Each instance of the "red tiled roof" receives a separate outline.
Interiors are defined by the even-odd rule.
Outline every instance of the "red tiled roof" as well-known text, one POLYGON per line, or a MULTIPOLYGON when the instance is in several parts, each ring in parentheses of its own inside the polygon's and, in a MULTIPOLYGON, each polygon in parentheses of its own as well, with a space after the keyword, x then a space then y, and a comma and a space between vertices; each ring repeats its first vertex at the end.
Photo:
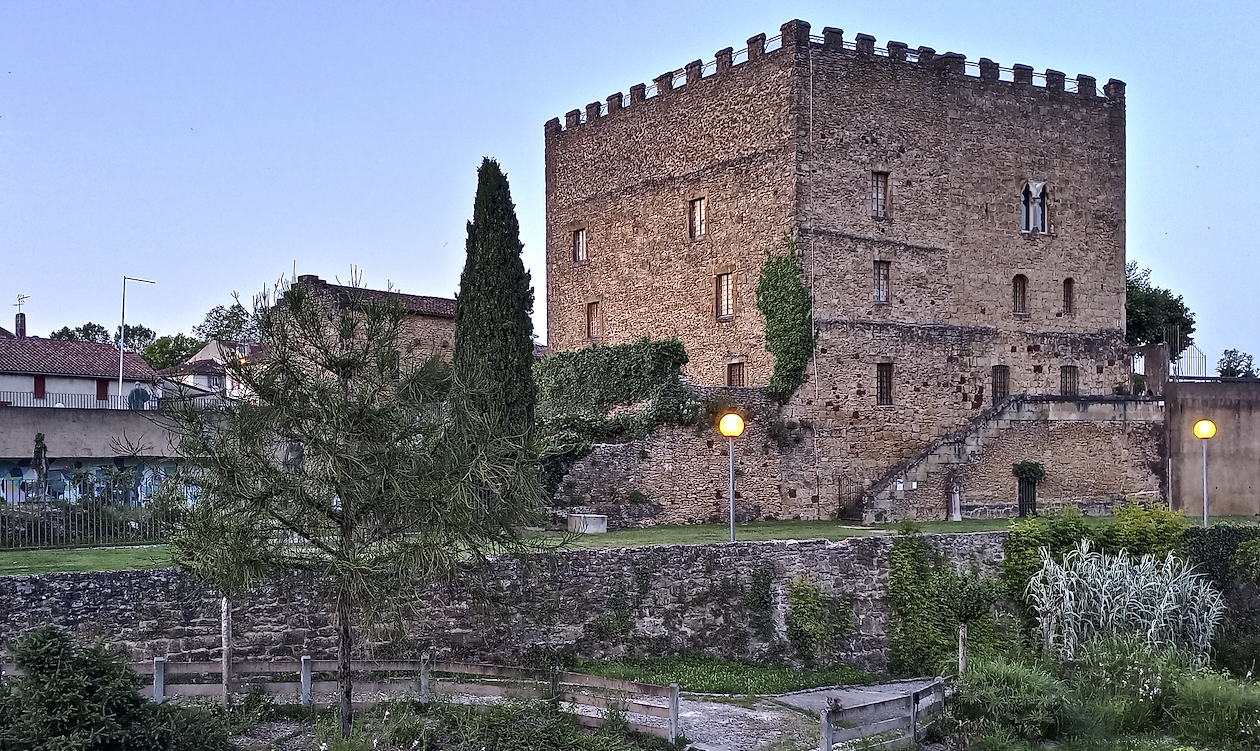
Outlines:
MULTIPOLYGON (((99 378, 118 377, 119 352, 112 344, 47 339, 39 337, 0 339, 0 373, 17 374, 74 376, 99 378)), ((124 378, 131 380, 153 381, 156 374, 137 352, 126 352, 124 358, 124 378)))
POLYGON ((314 275, 303 275, 298 278, 298 284, 310 284, 313 290, 325 290, 337 295, 340 300, 344 301, 352 294, 357 295, 365 302, 370 303, 387 301, 396 297, 405 306, 407 313, 439 317, 454 318, 455 300, 446 298, 412 295, 382 290, 372 290, 331 284, 314 275))

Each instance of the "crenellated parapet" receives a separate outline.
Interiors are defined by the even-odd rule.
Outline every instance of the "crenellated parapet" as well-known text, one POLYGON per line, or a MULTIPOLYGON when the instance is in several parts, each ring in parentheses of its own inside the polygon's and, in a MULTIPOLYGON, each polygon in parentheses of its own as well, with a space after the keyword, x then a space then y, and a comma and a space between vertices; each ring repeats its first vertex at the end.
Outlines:
POLYGON ((786 55, 837 54, 863 58, 884 58, 890 62, 996 85, 1007 85, 1014 89, 1042 89, 1052 94, 1091 99, 1124 100, 1125 83, 1111 78, 1099 93, 1096 78, 1082 73, 1070 79, 1062 72, 1053 69, 1037 72, 1030 66, 1018 63, 1006 68, 986 57, 973 62, 957 52, 938 53, 931 47, 921 46, 913 50, 904 42, 890 41, 880 48, 871 34, 857 34, 852 41, 845 39, 843 29, 825 26, 822 35, 812 35, 809 22, 794 19, 782 25, 779 34, 769 38, 763 33, 749 38, 741 50, 728 47, 717 51, 711 61, 695 60, 676 70, 666 72, 652 79, 652 84, 639 83, 630 87, 628 96, 620 92, 608 96, 604 102, 591 102, 582 109, 570 110, 563 119, 554 117, 544 125, 547 134, 566 131, 675 94, 688 88, 765 60, 786 55))

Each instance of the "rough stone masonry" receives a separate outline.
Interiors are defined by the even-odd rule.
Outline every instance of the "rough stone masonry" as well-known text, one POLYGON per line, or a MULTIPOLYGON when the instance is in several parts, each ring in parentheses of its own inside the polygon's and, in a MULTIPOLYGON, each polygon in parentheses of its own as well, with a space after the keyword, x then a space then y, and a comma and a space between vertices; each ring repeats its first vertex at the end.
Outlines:
MULTIPOLYGON (((842 639, 833 658, 867 669, 880 670, 888 664, 886 593, 892 540, 887 537, 856 537, 834 542, 815 540, 577 550, 500 560, 480 574, 417 593, 418 614, 383 619, 356 649, 363 656, 407 658, 430 650, 435 656, 510 664, 549 663, 559 655, 604 659, 634 653, 645 655, 705 653, 736 659, 785 657, 786 585, 802 576, 826 594, 849 599, 854 613, 853 632, 842 639), (771 575, 771 607, 763 614, 748 604, 748 591, 757 571, 771 575)), ((50 622, 83 637, 100 636, 125 648, 133 661, 165 655, 172 661, 209 661, 221 656, 219 596, 183 572, 166 569, 0 577, 0 642, 7 650, 21 633, 50 622)), ((264 588, 233 604, 234 652, 239 659, 275 659, 310 655, 323 660, 336 656, 332 609, 318 600, 308 586, 292 582, 264 588)), ((927 544, 955 566, 996 574, 1004 553, 1005 532, 926 535, 927 544)))

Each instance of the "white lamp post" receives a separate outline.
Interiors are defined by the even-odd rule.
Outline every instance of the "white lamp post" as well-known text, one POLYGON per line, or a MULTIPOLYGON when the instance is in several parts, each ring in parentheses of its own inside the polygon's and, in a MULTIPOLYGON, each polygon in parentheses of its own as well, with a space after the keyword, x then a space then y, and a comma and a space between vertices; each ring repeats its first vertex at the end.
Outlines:
POLYGON ((1217 425, 1209 419, 1201 419, 1193 425, 1193 434, 1202 441, 1203 449, 1203 522, 1205 529, 1209 522, 1208 497, 1208 475, 1207 452, 1208 441, 1217 434, 1217 425))
POLYGON ((744 422, 742 417, 735 413, 726 413, 719 421, 719 432, 724 436, 728 437, 730 521, 730 541, 735 543, 735 486, 734 463, 734 439, 742 434, 744 430, 744 422))
POLYGON ((120 328, 119 332, 120 342, 119 369, 119 378, 118 389, 120 400, 123 398, 123 373, 125 346, 125 315, 126 285, 127 281, 135 281, 148 284, 156 284, 153 281, 124 276, 122 286, 122 307, 120 328))

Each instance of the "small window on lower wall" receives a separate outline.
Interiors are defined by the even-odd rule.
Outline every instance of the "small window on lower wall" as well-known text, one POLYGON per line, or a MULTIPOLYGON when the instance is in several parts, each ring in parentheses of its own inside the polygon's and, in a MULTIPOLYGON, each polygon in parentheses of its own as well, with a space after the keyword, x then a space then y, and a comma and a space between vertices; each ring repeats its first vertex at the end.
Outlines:
POLYGON ((889 405, 893 404, 893 363, 877 363, 877 405, 889 405))
POLYGON ((745 385, 744 372, 744 362, 727 363, 726 370, 727 386, 732 387, 742 387, 745 385))
POLYGON ((993 403, 996 405, 1009 395, 1009 366, 1003 365, 995 365, 992 369, 992 383, 993 403))
POLYGON ((42 399, 46 398, 46 376, 42 375, 36 375, 34 378, 34 399, 42 399))
POLYGON ((587 337, 592 340, 597 340, 601 338, 602 332, 600 303, 597 301, 587 302, 586 311, 587 337))
POLYGON ((1077 366, 1070 365, 1060 367, 1061 381, 1061 387, 1060 394, 1066 396, 1072 396, 1079 395, 1079 370, 1077 366))
POLYGON ((96 396, 97 400, 102 401, 108 400, 108 396, 110 379, 98 378, 96 382, 96 396))

